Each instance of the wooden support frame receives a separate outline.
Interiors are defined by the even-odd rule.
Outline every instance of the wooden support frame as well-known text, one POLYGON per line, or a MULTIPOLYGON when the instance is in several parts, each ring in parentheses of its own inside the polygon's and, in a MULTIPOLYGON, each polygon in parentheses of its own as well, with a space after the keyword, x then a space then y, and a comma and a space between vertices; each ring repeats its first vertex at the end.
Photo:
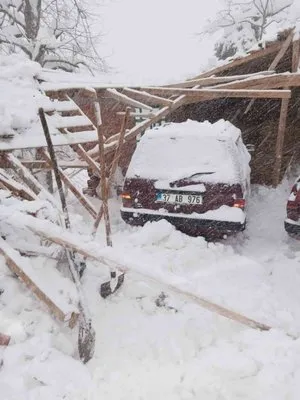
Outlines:
MULTIPOLYGON (((96 210, 91 202, 79 191, 67 176, 66 176, 61 168, 58 168, 61 179, 64 183, 70 190, 80 203, 88 212, 93 218, 96 218, 97 214, 96 210)), ((47 151, 43 149, 41 152, 42 155, 50 166, 52 166, 51 158, 50 157, 47 151)))
POLYGON ((176 88, 191 88, 196 85, 200 87, 209 87, 212 85, 223 84, 238 81, 242 81, 253 78, 253 77, 266 76, 270 75, 274 73, 273 71, 261 71, 261 72, 250 74, 239 75, 221 76, 211 76, 211 77, 195 79, 168 85, 165 87, 176 88))
POLYGON ((95 174, 99 177, 101 176, 101 169, 98 163, 94 161, 94 160, 84 149, 81 145, 75 145, 73 147, 77 154, 84 159, 89 166, 95 174))
POLYGON ((281 103, 280 117, 279 121, 277 138, 276 143, 275 156, 275 160, 273 172, 273 186, 275 187, 279 184, 280 180, 280 176, 282 163, 282 156, 286 125, 288 112, 289 100, 287 99, 283 99, 281 103))
POLYGON ((29 259, 26 257, 21 257, 19 253, 10 246, 5 240, 0 237, 0 252, 4 257, 8 266, 29 289, 34 293, 37 298, 45 304, 53 315, 61 321, 68 322, 72 329, 75 325, 79 315, 79 311, 76 307, 72 307, 67 301, 63 303, 61 300, 57 301, 57 299, 49 297, 45 289, 35 274, 31 274, 32 268, 29 259))
POLYGON ((137 108, 140 108, 151 111, 153 110, 152 107, 131 98, 122 93, 119 92, 115 89, 107 89, 104 91, 110 95, 110 97, 111 97, 118 101, 130 106, 137 108))
POLYGON ((69 233, 67 234, 58 227, 53 226, 51 222, 47 221, 46 224, 42 223, 36 223, 36 218, 28 216, 24 220, 24 225, 30 230, 41 237, 66 248, 68 248, 77 252, 87 258, 89 258, 121 273, 127 272, 131 272, 145 281, 146 280, 159 285, 164 285, 168 289, 194 302, 204 308, 210 311, 254 329, 257 329, 263 331, 267 331, 271 329, 271 327, 265 324, 256 321, 234 311, 218 305, 197 295, 181 289, 174 285, 166 283, 146 274, 142 273, 135 269, 131 269, 112 260, 104 256, 101 251, 91 250, 91 249, 88 243, 78 241, 78 238, 69 233))
MULTIPOLYGON (((285 54, 288 49, 289 48, 294 36, 294 31, 292 31, 288 36, 286 40, 283 43, 281 48, 272 62, 269 67, 268 70, 271 71, 275 70, 278 64, 281 60, 282 58, 285 54)), ((250 110, 252 106, 254 103, 255 99, 252 99, 248 105, 244 113, 247 114, 250 110)))
POLYGON ((131 97, 139 99, 139 98, 146 102, 150 103, 153 105, 172 105, 173 101, 172 100, 161 97, 151 94, 150 94, 145 91, 140 91, 135 89, 129 88, 123 88, 122 91, 126 93, 131 97))
POLYGON ((292 63, 292 72, 296 72, 295 73, 298 71, 300 58, 300 39, 293 41, 292 63))
POLYGON ((282 43, 280 42, 269 46, 262 50, 257 50, 244 57, 234 59, 230 62, 221 66, 214 68, 211 70, 198 75, 192 79, 194 79, 205 78, 214 75, 225 72, 242 65, 246 64, 250 61, 252 61, 266 56, 274 53, 280 50, 282 43))
MULTIPOLYGON (((107 186, 106 191, 109 192, 112 181, 116 172, 121 154, 122 146, 123 146, 124 138, 129 117, 130 113, 130 108, 127 108, 122 122, 121 130, 118 143, 112 163, 111 169, 109 175, 107 182, 107 186)), ((94 223, 93 233, 93 237, 95 235, 104 213, 104 206, 102 203, 101 206, 94 223)))
POLYGON ((17 196, 29 201, 36 200, 38 199, 37 195, 31 190, 25 186, 18 182, 17 182, 2 171, 0 171, 0 183, 6 188, 10 191, 11 191, 13 195, 17 196))
POLYGON ((290 98, 291 94, 290 90, 270 90, 236 89, 237 90, 230 89, 198 89, 178 88, 156 87, 148 87, 144 89, 151 93, 165 95, 185 95, 187 98, 192 97, 200 101, 203 100, 203 101, 227 97, 230 98, 264 98, 268 99, 277 98, 290 98))

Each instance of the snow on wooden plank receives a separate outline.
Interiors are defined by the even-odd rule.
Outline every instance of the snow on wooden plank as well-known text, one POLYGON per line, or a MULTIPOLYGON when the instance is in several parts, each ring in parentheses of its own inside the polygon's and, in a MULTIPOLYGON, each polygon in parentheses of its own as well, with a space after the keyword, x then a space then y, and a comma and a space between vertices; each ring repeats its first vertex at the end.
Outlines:
MULTIPOLYGON (((132 272, 138 276, 143 280, 149 281, 159 285, 164 285, 170 290, 177 294, 185 297, 198 304, 204 308, 220 315, 254 329, 263 330, 270 330, 272 327, 254 320, 232 310, 226 308, 203 298, 196 294, 183 289, 173 284, 160 279, 152 275, 140 271, 137 266, 133 265, 129 268, 112 259, 103 253, 96 242, 90 242, 90 239, 79 236, 66 231, 48 221, 42 221, 30 216, 26 215, 23 222, 26 227, 38 235, 60 245, 74 250, 81 254, 122 273, 125 272, 132 272)), ((5 221, 14 225, 20 226, 19 218, 15 214, 5 221)), ((2 211, 0 205, 0 219, 2 216, 2 211)), ((111 257, 114 253, 110 252, 111 257)))
POLYGON ((106 92, 110 94, 109 95, 118 101, 134 107, 152 111, 153 109, 152 107, 145 104, 139 101, 133 99, 124 94, 119 92, 115 89, 106 89, 106 92))
POLYGON ((224 76, 218 77, 220 76, 214 76, 206 78, 202 78, 189 80, 172 84, 166 85, 166 87, 171 87, 175 88, 178 87, 187 88, 191 88, 196 85, 200 87, 208 86, 216 84, 228 83, 229 82, 245 80, 245 79, 250 78, 261 76, 265 76, 269 75, 273 73, 273 71, 263 71, 251 74, 237 75, 224 76))
POLYGON ((264 49, 251 52, 248 55, 230 60, 230 61, 226 60, 223 65, 221 65, 210 70, 202 73, 193 78, 194 79, 209 77, 216 74, 232 69, 241 65, 247 64, 249 62, 257 59, 262 58, 270 54, 274 53, 280 49, 282 45, 282 42, 278 42, 269 46, 264 49))
MULTIPOLYGON (((9 141, 0 141, 0 151, 9 151, 21 149, 25 149, 45 147, 48 145, 41 131, 27 131, 17 135, 9 141)), ((94 130, 87 130, 82 132, 68 133, 63 134, 58 131, 51 132, 51 136, 54 146, 63 146, 68 145, 89 143, 93 142, 97 142, 97 132, 94 130)))
POLYGON ((40 300, 45 304, 53 315, 61 321, 68 322, 70 327, 74 327, 79 314, 78 308, 73 304, 74 299, 69 296, 69 290, 72 292, 73 296, 76 291, 74 284, 69 280, 61 275, 55 267, 48 268, 44 265, 42 269, 34 268, 30 262, 29 258, 21 256, 18 251, 14 250, 4 239, 0 238, 0 252, 4 257, 8 266, 18 277, 36 296, 40 300))
POLYGON ((141 91, 130 88, 123 88, 122 93, 126 92, 132 97, 138 100, 141 99, 151 104, 158 105, 170 105, 174 102, 172 100, 164 98, 151 94, 148 93, 144 91, 141 91))
POLYGON ((37 196, 32 190, 18 182, 17 182, 2 171, 0 171, 0 180, 1 184, 11 191, 12 194, 18 197, 20 197, 24 199, 29 201, 38 199, 37 198, 37 196))
POLYGON ((78 109, 78 107, 73 101, 69 100, 61 101, 55 100, 51 100, 51 104, 48 105, 43 107, 44 111, 47 112, 51 112, 55 111, 60 112, 66 112, 77 111, 78 109))
POLYGON ((84 115, 70 116, 61 116, 57 114, 55 114, 50 116, 48 115, 46 116, 50 131, 51 131, 53 127, 58 129, 62 128, 91 127, 93 126, 92 122, 85 116, 84 115))
MULTIPOLYGON (((68 177, 68 176, 64 174, 64 173, 60 167, 58 167, 58 171, 60 175, 61 179, 86 210, 88 211, 93 218, 96 218, 97 214, 97 212, 92 203, 76 188, 68 177)), ((48 153, 48 152, 43 149, 42 154, 45 159, 49 164, 50 165, 52 165, 51 159, 48 153)))
POLYGON ((250 89, 248 90, 216 89, 199 89, 179 88, 157 87, 144 88, 150 93, 165 95, 184 95, 187 97, 193 97, 201 99, 206 100, 217 98, 231 97, 236 98, 291 98, 291 90, 254 90, 250 89))

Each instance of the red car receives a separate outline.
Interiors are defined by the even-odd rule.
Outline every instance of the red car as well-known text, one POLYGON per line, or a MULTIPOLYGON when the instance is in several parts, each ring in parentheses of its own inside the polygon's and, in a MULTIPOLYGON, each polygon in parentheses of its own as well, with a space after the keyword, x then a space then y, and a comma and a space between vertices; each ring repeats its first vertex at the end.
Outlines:
POLYGON ((221 237, 228 234, 244 230, 246 222, 245 208, 250 178, 250 170, 249 166, 250 156, 241 138, 240 130, 227 121, 221 120, 213 124, 206 122, 201 123, 189 120, 183 123, 171 123, 155 129, 148 130, 142 137, 133 156, 126 175, 122 195, 121 215, 124 221, 133 225, 142 225, 149 221, 156 221, 163 218, 167 220, 180 230, 192 236, 203 235, 209 237, 221 237))
POLYGON ((298 177, 295 183, 292 188, 290 195, 287 202, 287 217, 285 220, 285 229, 290 236, 296 237, 300 238, 300 177, 298 177))

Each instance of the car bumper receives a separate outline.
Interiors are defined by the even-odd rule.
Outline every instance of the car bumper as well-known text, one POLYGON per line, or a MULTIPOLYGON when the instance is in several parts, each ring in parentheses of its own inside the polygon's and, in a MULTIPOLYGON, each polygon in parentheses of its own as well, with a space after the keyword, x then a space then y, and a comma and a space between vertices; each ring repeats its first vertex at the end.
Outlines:
POLYGON ((289 235, 294 236, 299 236, 300 238, 300 224, 295 223, 293 222, 289 222, 292 220, 285 220, 284 225, 286 231, 289 235))
POLYGON ((137 226, 141 226, 148 222, 158 221, 162 219, 165 219, 181 231, 192 236, 199 236, 201 235, 214 237, 218 237, 242 231, 245 230, 246 222, 223 221, 207 219, 184 217, 177 217, 173 215, 163 214, 140 213, 138 211, 125 211, 124 208, 121 212, 122 218, 126 223, 137 226))

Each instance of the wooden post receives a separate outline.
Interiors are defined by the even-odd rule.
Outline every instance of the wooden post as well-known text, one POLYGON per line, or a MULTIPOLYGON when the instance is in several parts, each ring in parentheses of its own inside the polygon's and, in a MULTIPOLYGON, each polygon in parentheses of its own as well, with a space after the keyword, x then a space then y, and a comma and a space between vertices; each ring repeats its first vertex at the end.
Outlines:
MULTIPOLYGON (((58 167, 58 171, 61 179, 70 190, 80 203, 89 213, 95 219, 97 214, 96 210, 93 205, 76 187, 71 181, 68 177, 69 176, 65 175, 61 168, 58 167)), ((53 167, 51 159, 48 153, 44 150, 42 150, 43 157, 44 157, 49 164, 53 167)))
POLYGON ((44 303, 55 317, 62 321, 68 321, 70 327, 74 327, 78 317, 78 309, 70 304, 59 291, 56 287, 55 290, 48 287, 47 281, 42 279, 42 275, 38 275, 36 271, 32 267, 28 258, 26 257, 21 257, 19 253, 15 250, 4 240, 0 236, 0 252, 4 257, 8 266, 18 277, 36 296, 40 300, 44 303))
POLYGON ((292 72, 297 72, 299 67, 300 51, 300 41, 299 39, 293 42, 292 64, 292 72))
MULTIPOLYGON (((123 120, 117 148, 115 152, 114 159, 113 159, 111 168, 108 180, 107 181, 107 187, 106 189, 108 193, 110 189, 110 186, 114 177, 118 164, 120 157, 125 135, 126 130, 126 126, 130 115, 130 108, 128 107, 127 106, 126 111, 123 120)), ((102 203, 99 211, 95 220, 94 225, 93 235, 95 235, 103 215, 104 210, 103 203, 102 203)))
POLYGON ((102 123, 100 105, 96 99, 94 103, 94 108, 97 125, 97 129, 99 144, 99 153, 100 159, 101 175, 100 179, 101 185, 101 192, 103 211, 105 223, 106 237, 107 246, 112 246, 111 233, 111 229, 109 216, 108 201, 108 196, 106 178, 106 167, 104 145, 104 136, 102 130, 102 123))
POLYGON ((275 160, 273 172, 273 186, 275 187, 279 184, 280 180, 280 176, 282 163, 282 157, 284 138, 285 134, 287 117, 288 111, 289 100, 287 99, 282 99, 281 104, 280 116, 278 130, 276 145, 275 156, 275 160))

